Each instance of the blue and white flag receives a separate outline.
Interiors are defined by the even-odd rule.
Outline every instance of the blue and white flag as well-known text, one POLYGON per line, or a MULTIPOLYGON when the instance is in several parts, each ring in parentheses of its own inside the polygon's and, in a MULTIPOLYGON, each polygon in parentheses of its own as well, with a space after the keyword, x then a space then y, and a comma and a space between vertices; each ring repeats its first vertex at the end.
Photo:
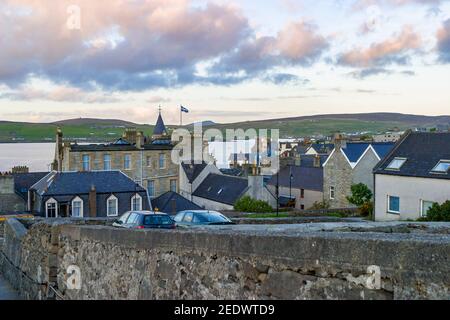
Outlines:
POLYGON ((189 110, 186 108, 182 106, 181 107, 181 112, 188 113, 189 113, 189 110))

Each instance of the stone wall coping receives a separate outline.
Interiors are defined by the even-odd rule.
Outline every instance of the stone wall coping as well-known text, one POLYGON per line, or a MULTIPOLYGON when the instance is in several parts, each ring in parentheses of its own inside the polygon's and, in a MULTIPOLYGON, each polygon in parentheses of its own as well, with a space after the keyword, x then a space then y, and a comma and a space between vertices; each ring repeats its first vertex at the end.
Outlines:
POLYGON ((15 238, 20 239, 22 239, 27 234, 27 230, 24 225, 15 218, 11 218, 6 221, 6 223, 10 229, 14 232, 15 238))

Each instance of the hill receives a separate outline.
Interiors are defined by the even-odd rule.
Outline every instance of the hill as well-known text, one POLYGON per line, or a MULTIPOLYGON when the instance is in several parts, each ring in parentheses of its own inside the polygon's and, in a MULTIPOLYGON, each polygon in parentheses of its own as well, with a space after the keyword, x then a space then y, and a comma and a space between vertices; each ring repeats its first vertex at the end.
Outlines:
MULTIPOLYGON (((428 116, 393 113, 362 113, 360 114, 337 114, 317 115, 256 121, 252 121, 224 124, 217 124, 210 121, 203 122, 207 128, 216 128, 220 130, 240 128, 246 130, 251 128, 258 129, 280 129, 281 138, 317 135, 328 135, 338 131, 343 132, 366 132, 375 133, 388 131, 397 128, 401 130, 417 127, 434 127, 438 125, 450 125, 450 116, 428 116)), ((125 127, 135 127, 149 135, 153 132, 153 126, 136 124, 128 121, 109 119, 100 119, 80 118, 47 123, 31 123, 4 121, 0 121, 0 142, 38 142, 54 140, 55 131, 58 126, 62 127, 65 137, 74 140, 99 142, 110 141, 120 137, 125 127)), ((192 124, 185 127, 190 129, 192 124)), ((178 126, 169 126, 173 129, 178 126)))

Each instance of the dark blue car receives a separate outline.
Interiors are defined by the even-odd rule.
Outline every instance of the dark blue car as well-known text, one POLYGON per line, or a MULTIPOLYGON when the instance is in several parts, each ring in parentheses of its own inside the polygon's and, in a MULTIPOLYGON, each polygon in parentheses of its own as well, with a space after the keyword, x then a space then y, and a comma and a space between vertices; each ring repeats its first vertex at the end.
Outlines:
POLYGON ((121 228, 134 229, 175 229, 176 227, 175 221, 168 215, 164 213, 155 212, 149 211, 131 211, 124 214, 117 220, 113 224, 113 226, 121 228))

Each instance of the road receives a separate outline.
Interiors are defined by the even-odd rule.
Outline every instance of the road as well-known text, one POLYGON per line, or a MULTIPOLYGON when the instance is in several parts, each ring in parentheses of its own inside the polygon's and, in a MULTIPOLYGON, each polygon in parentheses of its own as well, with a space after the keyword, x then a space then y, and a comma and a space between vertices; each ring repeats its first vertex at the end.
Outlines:
POLYGON ((20 299, 16 292, 15 292, 9 284, 3 277, 0 273, 0 300, 15 300, 20 299))

